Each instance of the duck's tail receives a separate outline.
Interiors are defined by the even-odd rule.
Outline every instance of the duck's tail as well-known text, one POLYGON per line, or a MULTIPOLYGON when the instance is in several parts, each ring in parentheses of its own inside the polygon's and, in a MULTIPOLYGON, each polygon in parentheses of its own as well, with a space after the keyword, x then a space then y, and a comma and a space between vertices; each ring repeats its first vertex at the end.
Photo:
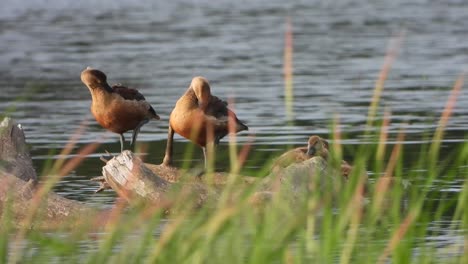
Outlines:
POLYGON ((150 106, 149 111, 151 113, 152 117, 152 119, 160 120, 160 118, 158 114, 156 112, 152 106, 150 106))
POLYGON ((236 125, 236 132, 238 132, 246 130, 246 131, 248 130, 248 126, 246 125, 241 121, 237 119, 236 122, 237 120, 236 125))

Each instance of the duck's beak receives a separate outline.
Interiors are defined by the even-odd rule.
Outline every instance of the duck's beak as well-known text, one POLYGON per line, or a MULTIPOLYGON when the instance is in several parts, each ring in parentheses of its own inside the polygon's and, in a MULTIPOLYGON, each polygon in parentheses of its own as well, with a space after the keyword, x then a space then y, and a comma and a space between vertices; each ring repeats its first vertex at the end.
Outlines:
POLYGON ((307 155, 312 156, 314 156, 316 152, 315 145, 314 146, 308 145, 307 151, 307 155))

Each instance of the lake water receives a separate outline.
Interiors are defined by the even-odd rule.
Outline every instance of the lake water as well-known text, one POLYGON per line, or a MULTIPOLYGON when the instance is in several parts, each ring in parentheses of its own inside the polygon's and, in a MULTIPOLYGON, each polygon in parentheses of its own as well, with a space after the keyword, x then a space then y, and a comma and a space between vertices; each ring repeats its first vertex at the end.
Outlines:
MULTIPOLYGON (((161 163, 164 152, 168 117, 175 102, 188 86, 193 76, 202 75, 210 79, 213 93, 222 98, 233 98, 238 117, 249 125, 250 132, 238 135, 239 143, 249 142, 249 134, 255 135, 253 157, 279 152, 291 144, 303 144, 311 134, 328 135, 331 119, 339 114, 342 131, 346 136, 342 143, 348 151, 357 145, 369 143, 362 136, 373 89, 390 40, 401 32, 406 33, 386 83, 381 105, 391 110, 390 138, 394 138, 402 123, 407 123, 407 144, 416 148, 422 143, 423 134, 434 130, 449 93, 457 77, 468 68, 468 2, 460 0, 378 1, 352 0, 330 1, 210 1, 206 0, 152 1, 109 0, 101 1, 23 1, 3 0, 0 16, 0 112, 8 113, 24 126, 36 168, 40 170, 45 162, 62 148, 84 120, 88 120, 89 126, 78 142, 77 148, 99 140, 104 144, 78 168, 65 178, 55 190, 67 197, 84 201, 97 206, 111 206, 115 198, 112 191, 93 195, 96 184, 89 182, 89 178, 100 175, 101 162, 98 157, 106 150, 114 152, 119 150, 118 136, 102 129, 91 116, 89 110, 91 97, 88 90, 80 81, 80 72, 88 65, 106 72, 111 83, 122 83, 140 90, 162 118, 143 127, 138 140, 148 144, 146 160, 152 163, 161 163), (294 41, 294 123, 288 122, 284 105, 283 55, 285 25, 288 16, 292 20, 294 41)), ((468 129, 468 93, 462 89, 442 147, 448 150, 465 140, 465 133, 468 129)), ((188 142, 177 135, 176 159, 180 162, 188 142)), ((461 179, 450 190, 457 193, 463 183, 461 179)), ((200 162, 201 151, 197 150, 194 162, 200 162)), ((252 162, 248 164, 253 168, 262 164, 252 162)))

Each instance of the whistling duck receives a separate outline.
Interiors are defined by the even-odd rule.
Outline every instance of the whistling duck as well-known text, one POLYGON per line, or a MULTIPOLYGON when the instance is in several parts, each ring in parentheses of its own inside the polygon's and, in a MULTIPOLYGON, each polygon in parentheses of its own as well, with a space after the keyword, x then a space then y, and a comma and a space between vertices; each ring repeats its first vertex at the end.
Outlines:
POLYGON ((205 169, 207 165, 207 155, 206 150, 207 144, 212 144, 216 146, 222 138, 231 132, 229 128, 229 123, 234 124, 232 131, 236 133, 244 130, 248 130, 248 127, 238 120, 234 112, 229 109, 226 102, 211 94, 210 86, 208 80, 202 77, 194 77, 188 89, 177 102, 170 116, 169 123, 167 145, 163 165, 172 165, 172 159, 173 137, 175 132, 203 148, 205 169))
POLYGON ((81 80, 90 90, 92 97, 91 111, 97 122, 103 127, 111 131, 120 135, 121 151, 123 151, 125 139, 123 133, 133 129, 131 145, 135 144, 139 132, 141 127, 152 119, 160 120, 160 118, 150 104, 146 101, 144 96, 135 89, 117 85, 110 86, 107 82, 107 77, 102 71, 88 67, 81 73, 81 80))
MULTIPOLYGON (((319 156, 323 158, 324 160, 328 160, 329 152, 329 145, 327 141, 319 136, 314 135, 309 138, 307 147, 299 147, 286 152, 277 158, 272 167, 271 171, 276 172, 291 165, 291 164, 300 163, 310 159, 313 157, 319 156)), ((343 160, 341 164, 341 168, 342 174, 345 178, 348 178, 352 168, 347 162, 343 160)))

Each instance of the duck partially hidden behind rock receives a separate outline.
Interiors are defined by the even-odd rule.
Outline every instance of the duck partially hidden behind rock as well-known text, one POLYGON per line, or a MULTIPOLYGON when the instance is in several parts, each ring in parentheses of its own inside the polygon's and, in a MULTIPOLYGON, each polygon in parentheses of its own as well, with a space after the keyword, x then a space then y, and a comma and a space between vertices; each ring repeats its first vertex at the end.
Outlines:
POLYGON ((193 78, 189 87, 183 96, 177 102, 170 116, 167 143, 165 156, 163 161, 163 165, 172 165, 173 133, 177 133, 203 148, 205 169, 207 165, 207 157, 206 148, 208 144, 212 144, 216 146, 222 138, 230 132, 240 132, 249 128, 237 118, 234 112, 229 109, 226 102, 211 94, 211 89, 207 79, 199 76, 193 78), (234 124, 232 130, 228 129, 230 123, 234 124))
MULTIPOLYGON (((301 163, 310 159, 314 157, 320 157, 327 161, 329 156, 329 146, 328 142, 324 139, 316 135, 314 135, 309 138, 307 146, 301 147, 296 148, 286 152, 276 159, 272 166, 271 171, 274 174, 286 168, 291 165, 301 163)), ((353 167, 343 160, 341 164, 341 170, 342 176, 347 179, 353 167)))
POLYGON ((110 86, 107 82, 107 77, 102 71, 88 67, 81 73, 81 81, 87 86, 91 93, 92 99, 91 111, 97 122, 103 127, 120 135, 121 151, 123 151, 125 139, 123 133, 133 129, 131 145, 135 144, 139 132, 141 127, 152 119, 160 120, 160 118, 156 113, 152 106, 146 101, 144 96, 138 90, 118 85, 110 86))

